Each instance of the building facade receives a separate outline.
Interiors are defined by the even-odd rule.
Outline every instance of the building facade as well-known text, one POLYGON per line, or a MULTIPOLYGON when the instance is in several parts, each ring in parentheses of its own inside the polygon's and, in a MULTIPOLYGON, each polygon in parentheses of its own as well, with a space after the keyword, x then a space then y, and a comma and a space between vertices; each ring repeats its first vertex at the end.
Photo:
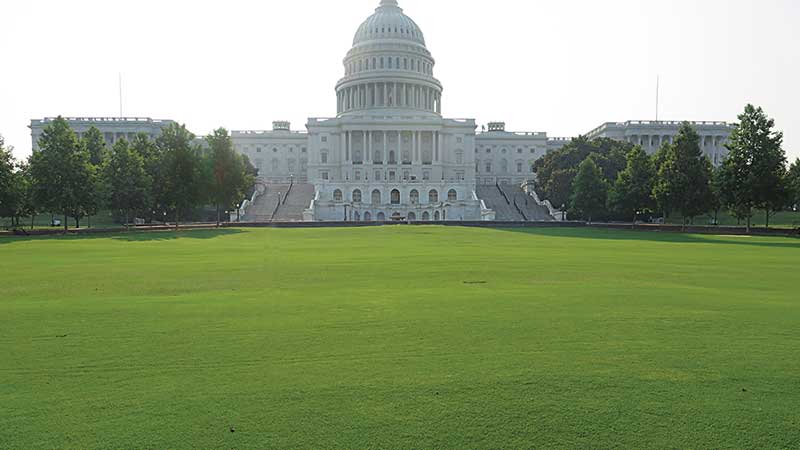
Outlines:
MULTIPOLYGON (((106 143, 110 148, 118 139, 125 139, 130 142, 138 134, 142 133, 153 139, 159 136, 162 129, 175 122, 168 120, 159 120, 147 118, 81 117, 65 118, 72 129, 77 135, 79 139, 92 127, 98 128, 103 135, 106 143)), ((39 141, 45 128, 55 120, 55 118, 33 119, 30 125, 33 151, 39 151, 39 141)))
MULTIPOLYGON (((321 221, 357 220, 493 220, 496 214, 481 197, 488 187, 530 185, 534 161, 567 144, 573 139, 549 137, 546 132, 509 132, 503 122, 492 122, 478 133, 475 119, 446 118, 442 116, 444 85, 434 76, 436 61, 427 47, 423 31, 399 6, 396 0, 381 0, 375 12, 364 21, 356 32, 352 46, 343 59, 343 76, 335 85, 336 117, 309 118, 303 131, 293 131, 289 122, 276 121, 271 130, 232 131, 232 138, 236 151, 246 156, 259 171, 260 182, 265 186, 298 183, 313 185, 313 195, 303 216, 304 220, 321 221)), ((609 138, 641 145, 650 155, 677 135, 681 122, 665 121, 608 122, 585 134, 589 138, 609 138)), ((109 146, 121 138, 131 139, 139 132, 155 138, 172 121, 134 118, 70 118, 69 123, 80 136, 93 126, 101 130, 109 146)), ((723 122, 692 122, 700 135, 702 149, 715 166, 721 164, 727 154, 725 146, 733 127, 723 122)), ((31 121, 33 146, 36 150, 43 130, 52 119, 31 121)))

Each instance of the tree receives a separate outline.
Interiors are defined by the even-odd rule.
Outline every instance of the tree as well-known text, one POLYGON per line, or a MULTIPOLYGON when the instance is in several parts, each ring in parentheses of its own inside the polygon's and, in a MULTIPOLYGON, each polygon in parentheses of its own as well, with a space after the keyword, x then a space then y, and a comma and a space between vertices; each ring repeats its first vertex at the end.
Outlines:
POLYGON ((619 173, 610 195, 610 203, 615 210, 627 217, 633 217, 634 226, 638 214, 651 211, 655 205, 652 195, 655 175, 652 160, 639 145, 628 151, 626 168, 619 173))
POLYGON ((790 196, 790 200, 789 205, 796 209, 800 207, 800 157, 791 166, 787 175, 787 180, 790 196))
POLYGON ((13 148, 9 147, 6 149, 3 137, 0 135, 0 217, 7 217, 11 219, 11 227, 20 227, 20 218, 32 214, 35 209, 32 205, 30 198, 30 192, 29 171, 27 165, 16 162, 13 156, 13 148))
POLYGON ((81 218, 94 207, 97 201, 95 171, 89 160, 88 152, 63 118, 57 117, 44 131, 39 143, 40 151, 34 153, 30 161, 31 176, 34 186, 35 201, 42 209, 50 212, 63 214, 65 232, 68 226, 67 221, 68 217, 73 217, 78 228, 81 218))
POLYGON ((182 125, 172 124, 164 129, 156 141, 157 150, 160 154, 159 163, 159 178, 154 180, 154 185, 160 187, 156 191, 160 198, 161 208, 166 212, 171 211, 175 218, 176 230, 183 216, 197 206, 203 199, 202 193, 203 181, 201 176, 202 168, 198 149, 192 145, 192 140, 196 137, 182 125))
POLYGON ((682 227, 685 231, 687 219, 692 219, 698 215, 709 211, 713 205, 713 194, 711 188, 711 162, 703 154, 699 145, 700 137, 690 124, 685 122, 681 126, 672 144, 665 144, 656 159, 660 162, 653 190, 653 195, 661 209, 666 212, 671 211, 680 212, 683 218, 682 227))
POLYGON ((216 208, 217 220, 217 227, 221 221, 221 212, 223 208, 228 209, 234 206, 237 201, 243 199, 254 180, 252 176, 248 174, 248 168, 244 159, 234 151, 232 140, 226 129, 220 128, 206 138, 210 148, 210 155, 209 162, 211 167, 212 179, 210 190, 210 197, 216 208))
POLYGON ((769 228, 769 219, 774 212, 781 210, 789 203, 789 193, 786 174, 786 156, 782 147, 783 133, 774 131, 774 120, 767 117, 762 108, 748 104, 735 127, 727 144, 729 154, 724 164, 726 173, 724 177, 727 205, 732 212, 742 218, 746 218, 748 231, 750 227, 753 209, 764 209, 766 217, 765 224, 769 228))
POLYGON ((605 211, 607 196, 607 183, 604 178, 601 169, 594 160, 594 156, 588 156, 580 165, 576 176, 573 182, 571 204, 572 209, 582 218, 590 222, 605 211))
POLYGON ((547 199, 555 205, 564 205, 570 202, 573 181, 578 172, 579 165, 590 155, 594 154, 595 163, 602 169, 602 173, 608 184, 612 184, 616 179, 619 172, 625 168, 627 152, 632 148, 633 144, 606 138, 589 140, 584 137, 578 137, 560 149, 549 153, 533 163, 533 168, 536 175, 536 188, 541 198, 547 199))
POLYGON ((144 169, 151 182, 149 190, 148 202, 138 214, 146 218, 151 222, 160 218, 164 218, 169 211, 163 206, 165 203, 165 193, 159 184, 152 183, 163 178, 162 173, 164 172, 163 161, 163 154, 150 137, 144 133, 138 133, 130 144, 131 150, 139 155, 143 162, 144 169))
POLYGON ((104 162, 108 157, 108 152, 103 134, 96 127, 92 126, 84 133, 82 141, 89 154, 90 163, 97 167, 102 166, 104 162))
POLYGON ((148 203, 148 198, 151 181, 145 170, 142 158, 138 153, 132 150, 126 140, 122 139, 114 144, 110 157, 104 167, 105 177, 107 181, 109 199, 111 207, 123 213, 126 227, 130 224, 130 212, 136 210, 145 208, 148 203))

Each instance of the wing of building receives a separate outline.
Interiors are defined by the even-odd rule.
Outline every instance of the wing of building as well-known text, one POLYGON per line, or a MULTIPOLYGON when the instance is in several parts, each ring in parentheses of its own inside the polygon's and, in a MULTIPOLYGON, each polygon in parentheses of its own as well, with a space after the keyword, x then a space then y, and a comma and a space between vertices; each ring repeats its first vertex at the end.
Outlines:
MULTIPOLYGON (((271 130, 232 131, 235 148, 258 168, 260 188, 241 213, 246 220, 364 221, 387 220, 445 221, 458 220, 558 220, 564 216, 547 203, 539 200, 533 192, 522 190, 533 179, 532 166, 537 159, 569 143, 572 138, 553 138, 542 132, 509 132, 503 122, 493 122, 479 133, 474 119, 442 117, 443 85, 434 75, 436 62, 426 43, 423 31, 393 0, 381 0, 376 10, 357 28, 352 46, 343 60, 344 75, 335 85, 336 117, 308 119, 305 131, 292 131, 289 122, 275 121, 271 130)), ((631 121, 620 123, 606 123, 586 134, 590 138, 604 137, 635 143, 652 153, 677 134, 681 121, 631 121)), ((155 136, 169 122, 149 119, 70 119, 70 123, 80 134, 93 125, 101 129, 108 143, 141 131, 155 136)), ((706 154, 716 166, 727 154, 724 146, 733 127, 723 122, 694 122, 706 154)), ((31 122, 34 148, 48 119, 31 122)))

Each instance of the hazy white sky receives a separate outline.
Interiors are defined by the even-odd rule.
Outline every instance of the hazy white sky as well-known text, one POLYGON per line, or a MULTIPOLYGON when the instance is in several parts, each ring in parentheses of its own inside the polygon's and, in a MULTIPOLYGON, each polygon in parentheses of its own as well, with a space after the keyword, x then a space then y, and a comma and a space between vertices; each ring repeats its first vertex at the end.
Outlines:
MULTIPOLYGON (((546 131, 551 136, 575 136, 608 121, 655 118, 655 81, 661 75, 661 119, 734 121, 747 102, 763 106, 786 134, 785 147, 792 160, 800 155, 800 4, 797 0, 495 0, 400 0, 400 5, 421 27, 437 63, 435 73, 444 85, 443 107, 445 117, 475 117, 480 124, 501 119, 514 131, 546 131)), ((200 135, 222 125, 230 129, 268 129, 276 118, 291 120, 294 129, 302 129, 308 117, 335 116, 335 83, 343 73, 342 62, 359 24, 372 13, 379 0, 69 0, 0 0, 0 132, 22 158, 30 153, 29 119, 50 116, 118 116, 118 72, 123 72, 124 115, 176 119, 200 135)))

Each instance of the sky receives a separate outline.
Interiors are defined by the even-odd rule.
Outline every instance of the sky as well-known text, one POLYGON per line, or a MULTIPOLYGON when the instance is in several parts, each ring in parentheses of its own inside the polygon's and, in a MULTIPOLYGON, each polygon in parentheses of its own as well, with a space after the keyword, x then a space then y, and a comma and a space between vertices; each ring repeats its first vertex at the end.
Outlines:
MULTIPOLYGON (((545 131, 551 136, 577 136, 606 122, 656 119, 656 79, 660 78, 659 119, 667 120, 735 121, 748 102, 763 107, 785 134, 784 146, 791 161, 800 156, 800 4, 797 0, 514 0, 399 0, 401 8, 420 25, 436 62, 435 75, 444 85, 443 113, 446 118, 476 118, 479 124, 504 120, 511 131, 545 131)), ((342 64, 359 24, 377 8, 379 0, 135 0, 1 0, 0 5, 0 131, 20 159, 30 154, 29 119, 56 116, 120 116, 119 77, 122 73, 122 115, 177 120, 201 136, 220 126, 233 130, 270 129, 272 120, 291 120, 293 129, 303 129, 308 117, 328 117, 336 115, 335 84, 345 71, 342 64)))

